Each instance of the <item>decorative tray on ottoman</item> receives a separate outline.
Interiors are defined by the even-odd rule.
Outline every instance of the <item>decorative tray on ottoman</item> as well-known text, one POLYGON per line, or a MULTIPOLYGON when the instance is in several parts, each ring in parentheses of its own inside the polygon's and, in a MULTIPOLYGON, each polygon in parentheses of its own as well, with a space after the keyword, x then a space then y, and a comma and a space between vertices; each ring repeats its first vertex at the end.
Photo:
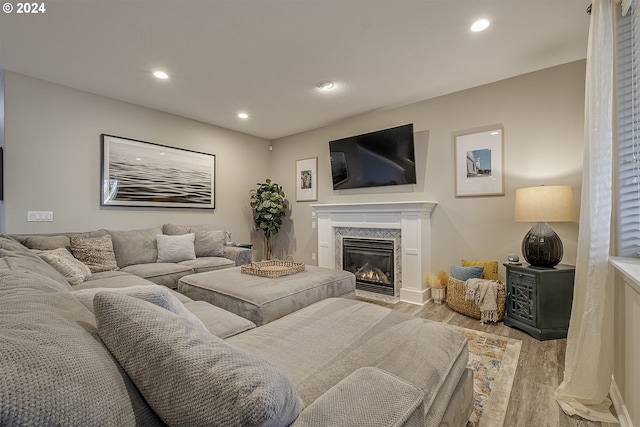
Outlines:
POLYGON ((306 264, 292 261, 280 260, 274 259, 276 260, 269 260, 247 264, 241 266, 241 273, 248 274, 270 278, 276 278, 281 276, 294 274, 305 270, 305 265, 306 264))

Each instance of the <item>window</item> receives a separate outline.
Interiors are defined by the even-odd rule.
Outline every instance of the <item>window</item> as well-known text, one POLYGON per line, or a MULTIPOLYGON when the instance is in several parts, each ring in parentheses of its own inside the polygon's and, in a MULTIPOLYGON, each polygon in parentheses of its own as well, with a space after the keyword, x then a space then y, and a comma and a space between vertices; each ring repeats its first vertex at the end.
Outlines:
POLYGON ((617 34, 617 70, 618 100, 617 104, 618 126, 618 156, 617 160, 618 170, 618 207, 617 211, 618 233, 618 247, 617 256, 640 256, 640 11, 639 2, 635 1, 626 15, 618 19, 617 34))

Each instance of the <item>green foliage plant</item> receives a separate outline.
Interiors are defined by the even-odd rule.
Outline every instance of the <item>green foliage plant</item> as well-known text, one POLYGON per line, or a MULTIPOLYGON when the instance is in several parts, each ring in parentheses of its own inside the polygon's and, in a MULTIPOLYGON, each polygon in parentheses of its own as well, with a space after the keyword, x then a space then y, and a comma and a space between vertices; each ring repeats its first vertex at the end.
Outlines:
POLYGON ((287 209, 287 202, 282 187, 275 183, 272 183, 270 179, 266 179, 265 183, 257 183, 257 188, 250 191, 250 204, 253 214, 253 218, 256 230, 263 232, 264 238, 264 255, 266 260, 271 259, 272 246, 271 237, 277 234, 281 228, 283 219, 287 209))

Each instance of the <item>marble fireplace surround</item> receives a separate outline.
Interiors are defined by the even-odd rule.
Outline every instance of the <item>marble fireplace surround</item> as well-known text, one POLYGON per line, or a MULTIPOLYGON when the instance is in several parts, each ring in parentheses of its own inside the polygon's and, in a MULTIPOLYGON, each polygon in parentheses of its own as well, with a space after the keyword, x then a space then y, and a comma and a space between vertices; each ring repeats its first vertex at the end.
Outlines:
POLYGON ((341 238, 349 236, 349 231, 353 230, 353 237, 359 237, 367 234, 367 229, 378 229, 371 233, 372 237, 390 231, 393 239, 397 242, 396 247, 400 251, 396 255, 400 269, 396 276, 398 289, 396 291, 401 301, 422 305, 430 299, 429 289, 425 285, 425 275, 430 272, 430 216, 437 203, 425 201, 405 202, 346 203, 332 204, 311 204, 317 213, 318 245, 318 266, 333 269, 342 267, 336 265, 341 256, 336 249, 341 247, 339 243, 341 238))

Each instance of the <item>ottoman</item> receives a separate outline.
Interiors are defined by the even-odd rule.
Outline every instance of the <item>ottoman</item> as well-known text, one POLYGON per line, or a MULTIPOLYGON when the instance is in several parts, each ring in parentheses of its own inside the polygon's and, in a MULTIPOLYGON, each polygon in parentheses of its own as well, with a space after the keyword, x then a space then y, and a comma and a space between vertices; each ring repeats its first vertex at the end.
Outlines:
POLYGON ((178 281, 178 291, 194 300, 205 301, 245 318, 260 326, 326 298, 352 296, 355 290, 355 276, 348 271, 323 268, 312 266, 306 266, 304 271, 295 274, 273 278, 268 278, 241 273, 241 267, 236 267, 184 276, 178 281))

